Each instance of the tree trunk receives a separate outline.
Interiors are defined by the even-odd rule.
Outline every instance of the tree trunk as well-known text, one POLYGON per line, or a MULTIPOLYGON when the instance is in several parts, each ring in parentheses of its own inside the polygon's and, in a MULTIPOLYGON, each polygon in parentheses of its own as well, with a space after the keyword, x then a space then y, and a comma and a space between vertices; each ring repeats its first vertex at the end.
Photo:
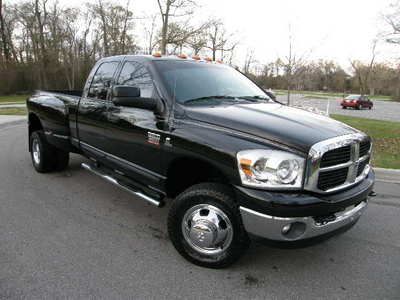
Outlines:
POLYGON ((160 5, 160 12, 162 16, 162 30, 161 49, 161 54, 165 55, 167 52, 168 29, 169 21, 170 9, 171 5, 171 1, 169 0, 167 0, 166 3, 165 13, 164 14, 160 5))
POLYGON ((9 62, 10 58, 10 54, 8 46, 7 37, 5 26, 4 18, 3 13, 3 5, 2 0, 0 0, 0 33, 2 41, 2 49, 4 57, 5 62, 9 62))
MULTIPOLYGON (((45 42, 43 26, 44 27, 42 20, 41 13, 39 9, 39 0, 35 0, 35 17, 38 25, 39 35, 40 52, 41 52, 39 56, 40 60, 41 70, 43 88, 45 89, 48 87, 47 74, 46 75, 48 64, 48 57, 45 42)), ((45 10, 44 13, 45 15, 45 10)))

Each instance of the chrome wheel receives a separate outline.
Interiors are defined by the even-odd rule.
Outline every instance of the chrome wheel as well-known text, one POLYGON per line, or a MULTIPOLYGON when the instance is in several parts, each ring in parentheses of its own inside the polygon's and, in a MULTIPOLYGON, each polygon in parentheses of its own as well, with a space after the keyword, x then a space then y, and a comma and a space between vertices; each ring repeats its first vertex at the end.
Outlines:
POLYGON ((227 215, 220 209, 214 206, 206 204, 202 204, 191 207, 185 214, 182 221, 182 230, 184 238, 191 248, 202 254, 210 255, 211 256, 220 254, 226 250, 232 242, 233 234, 233 227, 227 215))
POLYGON ((32 153, 33 159, 35 164, 39 165, 40 163, 40 145, 38 140, 36 139, 34 139, 32 143, 32 153))

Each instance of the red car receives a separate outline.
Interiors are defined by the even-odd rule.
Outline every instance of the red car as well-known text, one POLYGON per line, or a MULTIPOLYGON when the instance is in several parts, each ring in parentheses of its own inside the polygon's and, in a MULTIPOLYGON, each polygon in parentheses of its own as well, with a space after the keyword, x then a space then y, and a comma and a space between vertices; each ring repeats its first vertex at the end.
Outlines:
POLYGON ((349 95, 341 101, 341 105, 343 109, 347 109, 349 107, 357 109, 365 108, 372 109, 373 105, 372 101, 366 96, 360 95, 349 95))

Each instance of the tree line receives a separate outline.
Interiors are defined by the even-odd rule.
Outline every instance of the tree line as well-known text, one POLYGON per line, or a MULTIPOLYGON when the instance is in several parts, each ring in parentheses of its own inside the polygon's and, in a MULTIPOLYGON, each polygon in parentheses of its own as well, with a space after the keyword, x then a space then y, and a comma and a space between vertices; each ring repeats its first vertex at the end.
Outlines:
MULTIPOLYGON (((338 63, 330 61, 311 61, 297 57, 292 51, 290 43, 289 55, 266 64, 257 63, 253 51, 249 50, 243 63, 238 63, 234 58, 239 41, 235 33, 228 30, 220 19, 214 18, 199 22, 195 17, 198 6, 194 0, 153 0, 156 13, 149 15, 138 15, 129 0, 124 1, 98 0, 83 4, 79 7, 61 7, 57 1, 47 0, 25 0, 9 6, 0 0, 0 94, 24 93, 37 89, 81 89, 84 82, 94 63, 101 57, 126 54, 149 54, 159 51, 163 54, 178 54, 184 52, 190 55, 208 56, 215 60, 222 60, 230 64, 236 63, 238 68, 264 87, 276 89, 301 90, 319 90, 392 95, 396 98, 400 98, 400 67, 376 62, 374 54, 369 64, 351 60, 352 71, 347 73, 338 63)), ((400 44, 400 10, 398 5, 393 7, 393 13, 384 17, 391 30, 385 38, 386 42, 400 44)))

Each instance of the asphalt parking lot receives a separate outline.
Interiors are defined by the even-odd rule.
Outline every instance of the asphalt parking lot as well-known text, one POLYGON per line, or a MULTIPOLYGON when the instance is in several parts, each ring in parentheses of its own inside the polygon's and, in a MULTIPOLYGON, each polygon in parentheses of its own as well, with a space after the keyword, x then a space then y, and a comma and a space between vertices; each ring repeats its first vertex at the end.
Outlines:
MULTIPOLYGON (((340 105, 341 99, 335 98, 329 98, 329 114, 338 114, 357 117, 381 120, 392 121, 400 121, 400 102, 388 101, 373 100, 374 106, 371 110, 367 109, 356 110, 354 109, 342 109, 340 105)), ((326 113, 328 104, 328 99, 313 99, 307 98, 302 95, 297 94, 293 94, 291 97, 291 105, 306 107, 311 107, 316 108, 326 113)), ((281 95, 277 99, 283 103, 287 103, 287 96, 281 95)))
POLYGON ((79 164, 86 159, 73 155, 69 170, 61 173, 38 174, 33 170, 27 150, 27 132, 25 122, 0 126, 0 299, 49 299, 62 298, 77 299, 100 298, 109 299, 134 298, 138 299, 159 298, 179 299, 208 298, 310 299, 315 298, 342 299, 400 299, 400 183, 377 182, 376 189, 378 196, 372 199, 366 213, 355 227, 344 234, 317 245, 301 249, 274 249, 258 243, 253 243, 247 254, 236 264, 229 269, 213 270, 197 267, 185 261, 175 251, 166 234, 167 208, 161 209, 151 206, 81 169, 79 164))

